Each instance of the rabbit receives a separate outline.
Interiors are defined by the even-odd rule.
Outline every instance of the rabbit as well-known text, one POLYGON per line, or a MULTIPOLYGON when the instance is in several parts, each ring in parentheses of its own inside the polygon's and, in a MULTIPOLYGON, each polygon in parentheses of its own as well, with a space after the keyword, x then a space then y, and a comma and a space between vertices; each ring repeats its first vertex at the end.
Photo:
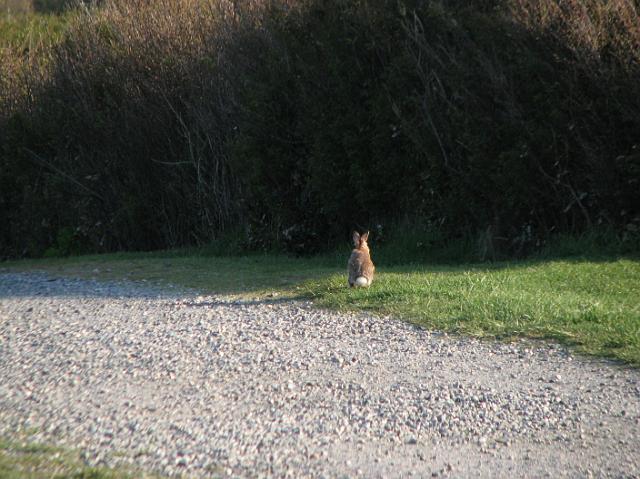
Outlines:
POLYGON ((369 236, 369 232, 364 233, 362 236, 354 230, 353 235, 354 248, 348 262, 348 282, 350 287, 359 286, 370 286, 373 280, 375 267, 371 259, 369 249, 367 242, 369 236))

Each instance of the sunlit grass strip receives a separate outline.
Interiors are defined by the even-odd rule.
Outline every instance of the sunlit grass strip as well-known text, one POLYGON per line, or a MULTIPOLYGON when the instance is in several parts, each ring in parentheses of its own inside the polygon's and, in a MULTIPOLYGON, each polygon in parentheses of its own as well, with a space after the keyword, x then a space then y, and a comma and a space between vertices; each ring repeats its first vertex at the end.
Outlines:
POLYGON ((346 271, 347 253, 300 259, 277 255, 231 256, 219 257, 203 256, 193 252, 170 252, 147 254, 124 254, 4 263, 11 270, 43 269, 51 274, 89 278, 142 280, 193 288, 205 292, 251 297, 312 298, 318 306, 348 310, 360 310, 393 315, 416 323, 428 328, 482 337, 508 338, 517 337, 549 339, 571 345, 584 353, 614 358, 640 366, 640 261, 628 259, 525 261, 488 264, 385 266, 379 263, 376 278, 371 288, 353 289, 347 286, 346 271))
POLYGON ((421 268, 393 267, 381 272, 373 286, 367 290, 344 288, 344 279, 339 275, 305 284, 304 292, 315 299, 319 305, 333 308, 366 310, 395 315, 429 328, 465 334, 502 338, 521 337, 550 339, 577 346, 578 350, 586 353, 611 357, 640 365, 640 263, 629 259, 605 262, 573 261, 557 261, 541 263, 505 263, 487 267, 468 265, 445 268, 421 268))

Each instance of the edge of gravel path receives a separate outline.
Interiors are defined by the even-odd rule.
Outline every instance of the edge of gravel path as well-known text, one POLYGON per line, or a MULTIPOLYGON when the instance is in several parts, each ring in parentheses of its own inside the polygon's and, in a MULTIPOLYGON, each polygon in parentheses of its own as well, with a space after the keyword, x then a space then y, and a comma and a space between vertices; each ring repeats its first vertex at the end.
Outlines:
POLYGON ((2 287, 0 298, 16 317, 6 317, 12 329, 3 333, 15 365, 31 372, 51 368, 49 374, 32 378, 13 373, 12 382, 0 385, 8 404, 27 406, 10 417, 9 427, 20 425, 32 415, 35 424, 46 425, 49 417, 65 410, 66 417, 93 421, 94 429, 64 420, 34 437, 68 446, 80 446, 89 465, 135 464, 167 474, 210 475, 212 466, 221 476, 310 477, 408 477, 410 472, 459 477, 498 477, 543 475, 632 477, 640 473, 638 460, 630 451, 640 450, 640 384, 638 371, 607 360, 576 358, 563 347, 535 340, 502 343, 433 332, 392 318, 364 313, 340 313, 314 308, 310 302, 228 300, 184 288, 172 289, 127 281, 109 282, 18 273, 15 277, 37 285, 35 292, 26 287, 2 287), (74 362, 85 337, 74 338, 87 300, 91 308, 112 297, 114 310, 97 316, 99 327, 89 333, 100 353, 93 365, 103 372, 108 365, 112 372, 107 377, 60 379, 54 368, 56 359, 74 362), (111 452, 131 447, 129 434, 139 443, 149 436, 160 455, 110 457, 111 452), (148 332, 154 341, 140 354, 135 331, 148 332), (36 350, 44 359, 21 354, 19 346, 36 340, 36 350), (50 298, 65 298, 53 315, 47 310, 50 298), (204 390, 218 409, 196 400, 204 390), (165 421, 164 411, 180 412, 174 422, 165 421), (20 324, 32 320, 38 335, 20 324), (128 320, 131 316, 146 326, 140 330, 128 320), (131 430, 129 413, 140 422, 131 430), (75 404, 65 404, 75 393, 79 396, 75 404), (165 307, 170 307, 171 317, 161 316, 165 307), (147 310, 157 311, 157 319, 146 315, 147 310), (29 341, 12 346, 12 342, 31 337, 29 341))

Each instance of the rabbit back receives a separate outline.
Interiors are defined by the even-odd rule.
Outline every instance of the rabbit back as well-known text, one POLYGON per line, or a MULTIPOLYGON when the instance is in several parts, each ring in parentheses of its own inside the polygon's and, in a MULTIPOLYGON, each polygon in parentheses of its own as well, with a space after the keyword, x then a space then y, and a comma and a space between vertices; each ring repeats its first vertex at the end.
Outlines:
POLYGON ((360 249, 354 249, 349 259, 348 266, 348 281, 350 286, 369 286, 373 279, 375 268, 368 252, 360 249))

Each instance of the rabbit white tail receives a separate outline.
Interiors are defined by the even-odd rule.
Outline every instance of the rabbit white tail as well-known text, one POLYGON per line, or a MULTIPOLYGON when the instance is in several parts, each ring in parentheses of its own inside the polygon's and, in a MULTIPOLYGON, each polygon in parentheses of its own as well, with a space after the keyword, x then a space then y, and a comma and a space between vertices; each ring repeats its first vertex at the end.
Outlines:
POLYGON ((356 278, 354 285, 360 287, 369 285, 369 282, 367 278, 363 276, 359 276, 361 277, 356 278))

